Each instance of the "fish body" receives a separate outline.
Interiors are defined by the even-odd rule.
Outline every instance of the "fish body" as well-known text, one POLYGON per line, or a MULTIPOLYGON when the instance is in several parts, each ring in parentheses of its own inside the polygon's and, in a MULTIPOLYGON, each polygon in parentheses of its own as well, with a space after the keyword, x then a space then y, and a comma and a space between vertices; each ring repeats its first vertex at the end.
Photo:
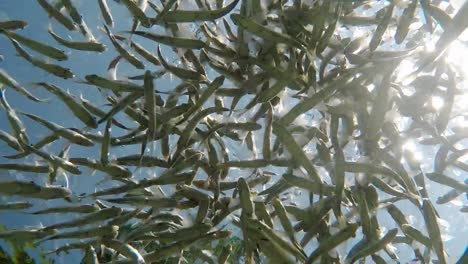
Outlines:
POLYGON ((44 55, 57 60, 60 61, 67 60, 68 58, 64 51, 32 39, 27 38, 23 36, 10 31, 5 30, 0 28, 0 33, 5 35, 6 36, 10 39, 16 40, 18 42, 44 55))

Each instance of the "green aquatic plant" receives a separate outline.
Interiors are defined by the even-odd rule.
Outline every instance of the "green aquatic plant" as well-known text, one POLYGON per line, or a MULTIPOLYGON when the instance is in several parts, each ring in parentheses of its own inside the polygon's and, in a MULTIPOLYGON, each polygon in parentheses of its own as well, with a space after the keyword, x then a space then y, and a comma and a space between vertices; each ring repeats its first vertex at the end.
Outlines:
MULTIPOLYGON (((447 246, 448 228, 466 215, 467 180, 466 145, 468 127, 466 66, 460 58, 467 51, 465 30, 468 26, 468 2, 458 1, 422 0, 290 0, 140 0, 98 1, 60 0, 36 0, 30 5, 44 16, 46 28, 28 22, 28 17, 0 18, 0 44, 8 48, 0 51, 0 103, 4 119, 0 119, 0 193, 4 198, 0 212, 6 216, 20 213, 32 224, 21 228, 2 217, 0 223, 18 227, 0 230, 0 263, 7 263, 179 263, 350 263, 372 261, 380 263, 417 261, 423 263, 463 263, 467 251, 447 246), (26 67, 36 73, 29 76, 19 74, 26 67), (456 217, 444 215, 449 209, 456 217), (3 250, 5 244, 13 254, 3 250)), ((466 244, 467 228, 459 226, 449 234, 466 244)))

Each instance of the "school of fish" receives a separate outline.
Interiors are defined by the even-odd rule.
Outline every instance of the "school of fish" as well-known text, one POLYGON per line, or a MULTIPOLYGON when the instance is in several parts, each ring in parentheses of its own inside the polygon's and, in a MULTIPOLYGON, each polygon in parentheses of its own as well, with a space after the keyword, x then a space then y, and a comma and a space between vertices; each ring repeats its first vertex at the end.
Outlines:
MULTIPOLYGON (((44 253, 49 256, 78 251, 84 264, 109 263, 240 263, 229 244, 219 253, 209 246, 238 236, 242 238, 241 263, 365 263, 366 259, 378 263, 409 263, 395 249, 395 245, 407 248, 417 263, 468 263, 467 251, 455 260, 449 260, 450 252, 444 243, 438 208, 468 195, 467 126, 452 121, 462 117, 468 125, 468 109, 455 106, 468 91, 460 83, 463 78, 461 69, 446 59, 446 52, 468 26, 468 1, 456 8, 442 0, 379 1, 375 0, 324 1, 314 0, 118 0, 80 1, 99 10, 101 25, 91 26, 75 0, 36 0, 39 10, 46 13, 51 22, 44 32, 51 40, 47 43, 32 39, 21 32, 29 22, 15 19, 0 21, 0 37, 7 39, 16 54, 0 54, 0 115, 8 126, 0 128, 0 143, 3 151, 0 166, 0 195, 9 199, 0 204, 0 214, 14 211, 37 216, 73 214, 73 218, 38 227, 0 231, 0 240, 39 246, 54 239, 58 247, 44 253), (108 103, 101 107, 85 93, 79 96, 52 82, 37 81, 28 83, 2 67, 13 56, 17 56, 39 71, 63 81, 97 89, 108 103), (97 57, 111 51, 119 54, 108 63, 107 76, 93 73, 82 76, 63 65, 71 52, 97 57), (44 113, 27 111, 8 100, 14 93, 38 105, 61 101, 66 108, 63 117, 76 119, 74 128, 50 121, 44 113), (57 178, 88 177, 103 175, 103 185, 79 194, 71 187, 57 184, 57 178), (408 150, 408 140, 422 148, 435 149, 430 166, 426 166, 408 150), (125 9, 132 19, 131 28, 122 32, 114 29, 122 18, 114 16, 117 9, 125 9), (120 64, 127 64, 141 74, 125 77, 117 72, 120 64), (413 222, 403 207, 403 202, 418 211, 422 224, 413 222), (39 140, 27 127, 32 122, 49 133, 39 140), (6 179, 6 173, 24 172, 31 181, 6 179), (83 148, 98 155, 68 155, 73 148, 83 148), (429 186, 448 191, 434 202, 429 186), (410 60, 415 68, 402 74, 402 66, 410 60), (130 150, 116 157, 115 149, 123 146, 130 150), (49 151, 50 146, 65 142, 60 151, 49 151), (64 30, 82 37, 73 39, 61 34, 64 30), (51 95, 45 99, 35 94, 39 89, 51 95), (444 101, 441 107, 434 107, 434 96, 444 101), (391 225, 380 224, 384 215, 393 221, 391 225), (34 208, 41 202, 55 201, 46 207, 34 208), (427 49, 428 38, 434 43, 434 50, 427 49), (36 182, 37 177, 45 179, 44 184, 36 182), (160 86, 160 80, 173 80, 160 86), (143 171, 156 171, 141 177, 143 171), (361 34, 351 33, 361 27, 361 34)), ((468 212, 465 198, 460 215, 468 212)))

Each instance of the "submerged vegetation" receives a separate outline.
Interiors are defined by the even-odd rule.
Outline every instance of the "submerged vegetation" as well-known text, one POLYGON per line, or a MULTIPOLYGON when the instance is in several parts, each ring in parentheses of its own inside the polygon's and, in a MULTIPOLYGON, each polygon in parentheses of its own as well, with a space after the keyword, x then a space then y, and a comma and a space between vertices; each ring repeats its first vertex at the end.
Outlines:
MULTIPOLYGON (((466 263, 467 252, 451 252, 446 245, 446 227, 453 220, 437 213, 443 206, 454 205, 460 218, 466 217, 467 171, 468 112, 466 106, 466 67, 460 59, 465 44, 463 32, 468 25, 468 2, 432 0, 292 0, 165 0, 74 1, 70 0, 36 0, 37 9, 49 16, 48 41, 36 40, 21 32, 29 23, 15 18, 0 21, 0 34, 15 51, 11 54, 0 54, 1 148, 0 168, 1 224, 9 213, 18 212, 38 218, 38 226, 0 230, 0 262, 34 263, 24 248, 36 249, 45 264, 71 251, 80 252, 65 263, 302 263, 409 262, 466 263), (23 77, 2 68, 16 54, 29 66, 47 75, 48 81, 23 82, 23 77), (91 62, 108 59, 107 76, 99 72, 77 73, 84 71, 66 64, 75 53, 91 62), (60 122, 48 117, 49 111, 31 111, 9 99, 21 97, 25 105, 64 106, 60 122), (89 17, 80 9, 86 4, 99 10, 100 25, 87 24, 89 17), (14 256, 1 249, 9 243, 14 256), (86 88, 73 90, 61 84, 86 88), (119 17, 123 10, 131 17, 119 17), (48 131, 45 136, 34 131, 48 131)), ((466 227, 456 227, 462 243, 466 227)))

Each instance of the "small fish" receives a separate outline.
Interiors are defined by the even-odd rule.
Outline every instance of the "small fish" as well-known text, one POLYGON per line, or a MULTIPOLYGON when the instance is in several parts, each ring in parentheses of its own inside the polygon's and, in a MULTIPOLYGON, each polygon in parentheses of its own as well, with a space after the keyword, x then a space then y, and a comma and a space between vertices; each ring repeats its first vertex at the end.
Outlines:
POLYGON ((200 40, 194 39, 183 38, 167 36, 156 34, 151 32, 141 31, 129 32, 131 31, 125 31, 123 32, 129 33, 133 33, 133 34, 141 36, 154 41, 158 43, 178 48, 197 49, 201 49, 207 46, 206 43, 200 40))
POLYGON ((274 43, 283 43, 302 50, 306 53, 308 57, 312 59, 313 57, 307 49, 306 46, 297 39, 293 38, 288 35, 277 32, 256 22, 253 20, 239 14, 231 14, 230 17, 234 24, 241 28, 245 29, 245 30, 266 40, 266 41, 270 41, 274 43))
POLYGON ((207 81, 206 76, 198 72, 192 70, 181 68, 168 64, 164 58, 163 57, 161 53, 160 47, 158 46, 157 54, 158 54, 159 59, 164 67, 166 69, 173 74, 178 77, 184 80, 191 80, 201 82, 205 82, 207 81))
MULTIPOLYGON (((114 116, 121 111, 130 106, 130 104, 134 102, 144 95, 139 91, 135 91, 130 93, 126 96, 120 99, 120 101, 116 102, 111 110, 102 118, 97 122, 99 124, 114 116)), ((144 123, 145 125, 143 126, 147 126, 147 122, 146 119, 144 123)))
POLYGON ((222 8, 214 10, 202 10, 198 11, 186 10, 177 10, 169 11, 166 13, 160 12, 162 14, 151 20, 153 24, 166 23, 189 23, 205 21, 213 21, 226 15, 232 11, 236 6, 240 0, 233 0, 232 3, 222 8))
POLYGON ((309 175, 319 186, 322 184, 322 180, 316 171, 316 170, 302 149, 297 143, 294 138, 286 128, 281 124, 276 121, 273 124, 273 131, 278 137, 291 154, 294 159, 297 159, 297 162, 303 166, 305 170, 309 173, 309 175))
POLYGON ((90 74, 92 75, 86 75, 85 78, 88 83, 102 88, 111 90, 118 93, 123 92, 132 92, 139 91, 143 94, 143 87, 139 85, 126 81, 112 80, 99 76, 95 74, 90 74))
MULTIPOLYGON (((9 123, 12 128, 14 137, 17 139, 18 143, 23 144, 29 144, 29 139, 26 133, 26 128, 14 109, 10 106, 6 98, 4 89, 0 89, 0 104, 4 109, 9 123)), ((23 147, 20 148, 24 149, 23 147)))
POLYGON ((62 38, 52 31, 52 27, 50 24, 49 27, 48 31, 51 36, 59 43, 66 47, 77 50, 98 52, 100 53, 105 51, 106 50, 106 46, 100 43, 96 42, 89 41, 85 42, 70 41, 62 38))
POLYGON ((43 187, 32 182, 25 182, 11 181, 9 182, 4 182, 0 183, 0 193, 11 195, 17 195, 25 197, 35 198, 48 200, 68 197, 71 193, 71 191, 65 188, 56 186, 43 187))
POLYGON ((6 30, 13 30, 22 29, 28 25, 28 23, 24 21, 18 20, 8 20, 4 21, 0 21, 0 28, 6 30))
POLYGON ((99 264, 99 261, 98 256, 94 247, 93 246, 88 244, 85 249, 85 253, 82 258, 80 263, 87 264, 99 264))
POLYGON ((140 264, 144 264, 146 263, 143 257, 139 251, 128 243, 125 243, 118 240, 112 239, 106 239, 102 241, 105 246, 112 248, 124 256, 134 261, 135 263, 140 264))
POLYGON ((193 106, 189 108, 187 112, 183 115, 185 117, 184 118, 180 123, 184 122, 186 120, 194 113, 203 106, 203 105, 215 92, 218 88, 222 86, 225 80, 225 76, 219 76, 208 85, 206 89, 202 92, 201 93, 200 97, 193 106))
POLYGON ((130 166, 152 167, 157 167, 168 168, 169 164, 164 160, 153 156, 143 155, 145 156, 137 155, 127 155, 129 156, 124 156, 116 158, 113 162, 114 162, 119 165, 130 166))
POLYGON ((60 61, 67 60, 68 58, 64 51, 31 39, 25 37, 12 32, 0 28, 0 33, 6 35, 10 40, 14 40, 44 55, 49 57, 60 61))
POLYGON ((284 125, 288 125, 291 123, 300 115, 311 109, 324 100, 328 98, 338 90, 339 90, 346 86, 351 80, 351 75, 346 74, 329 83, 319 91, 312 96, 304 100, 297 104, 287 113, 278 121, 284 125))
POLYGON ((105 165, 109 164, 109 158, 111 143, 111 138, 112 118, 109 118, 107 122, 104 130, 104 134, 103 139, 101 145, 101 153, 100 160, 101 164, 105 165))
POLYGON ((375 242, 366 243, 366 244, 362 249, 355 251, 351 250, 348 254, 345 260, 345 263, 350 264, 351 264, 362 258, 372 254, 382 249, 390 243, 396 236, 399 230, 395 228, 390 230, 379 240, 373 241, 375 242))
POLYGON ((112 163, 102 164, 102 163, 90 158, 69 158, 68 160, 72 163, 78 165, 85 166, 95 170, 98 170, 104 172, 117 179, 128 178, 132 177, 132 173, 126 168, 112 163))
POLYGON ((423 215, 425 222, 426 228, 428 232, 430 240, 440 263, 446 263, 445 253, 440 230, 437 219, 437 213, 433 205, 428 199, 423 199, 422 209, 423 215))
POLYGON ((47 236, 52 235, 56 233, 56 230, 47 230, 47 231, 35 229, 30 229, 32 230, 18 230, 0 231, 0 239, 13 240, 24 242, 28 242, 43 238, 47 236))
POLYGON ((35 214, 33 215, 41 214, 62 213, 93 213, 98 211, 99 209, 100 208, 96 205, 79 205, 81 206, 65 207, 55 207, 41 210, 32 212, 29 214, 35 214))
POLYGON ((95 41, 95 39, 92 33, 83 19, 82 16, 73 4, 71 0, 62 0, 61 2, 65 8, 68 12, 73 21, 77 24, 81 33, 90 41, 95 41))
MULTIPOLYGON (((121 0, 121 4, 122 2, 130 12, 134 18, 136 20, 140 22, 143 27, 149 28, 151 25, 149 18, 146 16, 144 12, 147 6, 147 0, 141 0, 137 1, 140 3, 136 3, 135 1, 129 0, 121 0)), ((133 29, 134 29, 138 26, 134 24, 133 29)))
POLYGON ((176 186, 176 190, 175 195, 179 195, 191 200, 200 201, 209 201, 213 199, 211 196, 201 191, 197 190, 198 189, 185 185, 179 184, 176 186))
POLYGON ((398 24, 394 39, 397 44, 401 44, 404 40, 409 32, 409 28, 415 15, 416 10, 418 5, 419 0, 411 0, 411 3, 406 7, 401 16, 398 24))
POLYGON ((61 78, 65 79, 74 78, 74 75, 69 68, 65 68, 59 65, 50 63, 32 56, 15 40, 14 39, 10 39, 14 46, 18 54, 33 65, 44 70, 45 71, 54 75, 61 78))
POLYGON ((76 100, 72 95, 67 92, 65 92, 57 86, 53 84, 43 82, 33 83, 43 87, 50 92, 54 94, 61 99, 74 115, 90 128, 97 128, 98 124, 95 118, 79 103, 76 100))
POLYGON ((21 113, 21 114, 26 116, 41 124, 47 128, 54 132, 58 135, 69 140, 69 141, 74 143, 78 145, 86 146, 91 147, 89 146, 94 146, 94 142, 83 135, 77 132, 70 129, 65 128, 59 125, 41 118, 35 115, 26 113, 21 113))
POLYGON ((157 66, 161 65, 161 63, 157 57, 143 47, 137 43, 131 40, 130 45, 140 56, 144 58, 148 61, 157 66))
POLYGON ((67 171, 71 173, 76 175, 80 175, 82 172, 74 164, 67 160, 59 157, 52 154, 47 153, 37 149, 32 146, 27 145, 23 143, 23 148, 25 148, 25 150, 28 150, 44 159, 49 162, 53 165, 62 168, 67 171))
POLYGON ((75 219, 70 221, 59 223, 48 226, 43 230, 58 229, 75 227, 84 226, 96 222, 103 221, 113 217, 118 216, 123 212, 121 208, 112 207, 99 210, 96 210, 96 208, 90 208, 90 206, 84 206, 86 207, 80 206, 82 207, 75 207, 61 208, 56 210, 55 212, 68 212, 78 212, 89 211, 92 209, 93 212, 89 213, 86 215, 75 219))
POLYGON ((9 134, 2 130, 0 130, 0 140, 4 141, 5 143, 13 149, 18 150, 16 151, 22 152, 24 151, 21 146, 17 139, 13 136, 9 134))
POLYGON ((144 64, 120 44, 110 30, 106 25, 103 25, 106 33, 111 41, 114 47, 123 58, 138 69, 143 69, 145 68, 144 64))
MULTIPOLYGON (((436 201, 437 204, 444 204, 449 202, 455 199, 461 195, 462 193, 455 189, 450 190, 450 191, 443 195, 438 197, 436 201)), ((464 182, 466 183, 464 184, 468 184, 468 180, 464 182)))
POLYGON ((107 226, 99 226, 94 228, 84 229, 77 231, 62 233, 48 237, 43 240, 36 243, 37 244, 39 244, 47 240, 68 239, 80 239, 96 237, 104 238, 105 237, 110 237, 112 238, 117 236, 119 228, 118 226, 109 226, 105 225, 107 226))
POLYGON ((140 206, 149 206, 157 208, 169 208, 176 207, 178 203, 178 201, 172 198, 165 198, 143 197, 125 197, 123 198, 117 198, 107 199, 106 201, 113 203, 122 204, 130 204, 140 206))
POLYGON ((272 201, 273 206, 275 209, 276 214, 280 221, 281 225, 282 226, 290 241, 294 246, 298 247, 299 250, 303 251, 303 250, 297 241, 295 237, 295 232, 292 224, 288 217, 287 212, 280 200, 276 198, 275 197, 272 201))
MULTIPOLYGON (((116 225, 120 227, 127 223, 129 221, 135 218, 136 217, 141 219, 140 215, 144 215, 144 213, 141 208, 137 208, 137 209, 128 212, 124 211, 123 212, 123 213, 118 216, 113 218, 112 220, 107 223, 110 225, 116 225)), ((144 219, 146 219, 149 217, 143 216, 144 219)))
POLYGON ((145 109, 147 113, 148 119, 148 131, 147 129, 148 140, 150 140, 155 137, 155 135, 157 131, 157 120, 155 96, 153 78, 150 71, 146 71, 145 73, 144 84, 144 91, 145 109))
MULTIPOLYGON (((60 137, 54 133, 51 134, 44 137, 32 146, 34 147, 38 149, 39 149, 59 139, 60 137)), ((10 159, 19 159, 27 156, 32 153, 31 152, 27 150, 24 150, 24 151, 18 154, 3 156, 4 157, 10 159)))
MULTIPOLYGON (((100 118, 102 118, 107 114, 102 109, 95 105, 91 102, 85 99, 81 96, 80 97, 81 102, 86 109, 92 114, 95 115, 100 118)), ((116 119, 112 118, 112 124, 122 129, 129 130, 129 128, 122 124, 118 121, 116 119)))
POLYGON ((54 254, 58 255, 62 252, 68 253, 71 250, 75 250, 77 249, 82 250, 91 244, 95 244, 97 242, 95 241, 90 241, 86 242, 81 242, 68 244, 68 242, 65 246, 59 247, 54 250, 45 252, 44 254, 47 255, 54 254))
POLYGON ((261 222, 255 219, 247 219, 248 230, 255 230, 261 233, 265 238, 269 240, 275 244, 280 248, 297 258, 298 261, 302 262, 306 262, 306 255, 298 249, 290 244, 280 236, 277 232, 261 222))
POLYGON ((429 237, 428 237, 423 234, 416 228, 408 224, 403 224, 401 227, 402 231, 409 237, 430 248, 432 247, 432 243, 429 237))
POLYGON ((339 231, 335 234, 319 242, 320 243, 317 249, 314 250, 309 256, 306 263, 309 264, 314 263, 314 261, 327 252, 335 248, 340 244, 344 242, 354 236, 358 228, 358 224, 348 224, 347 226, 339 231))
POLYGON ((31 203, 27 202, 13 202, 9 203, 5 203, 0 205, 0 211, 9 210, 18 210, 27 209, 33 206, 31 203))
POLYGON ((429 13, 432 18, 435 19, 444 30, 449 27, 449 26, 452 22, 452 19, 450 15, 445 12, 445 11, 434 5, 429 5, 428 7, 425 11, 429 13))
POLYGON ((7 73, 2 69, 0 69, 0 83, 4 84, 6 86, 10 87, 19 93, 25 96, 29 99, 36 102, 48 102, 46 101, 48 100, 40 99, 30 93, 27 89, 23 87, 7 73))
POLYGON ((156 234, 156 236, 158 240, 168 242, 184 240, 188 240, 192 239, 197 238, 207 233, 212 227, 212 225, 208 223, 197 223, 192 226, 178 229, 172 232, 172 231, 161 232, 156 234))
POLYGON ((49 16, 53 18, 63 26, 69 30, 72 31, 76 30, 76 28, 74 24, 71 20, 52 5, 47 2, 47 0, 37 0, 37 1, 41 6, 48 14, 49 16))
POLYGON ((389 6, 385 7, 386 11, 380 22, 377 27, 377 28, 370 41, 369 46, 370 50, 373 51, 377 49, 381 42, 382 38, 386 31, 391 20, 394 8, 394 4, 390 4, 389 6))
POLYGON ((98 0, 98 2, 101 12, 101 14, 104 20, 109 27, 113 27, 114 25, 114 21, 111 13, 109 8, 107 4, 107 0, 98 0))
POLYGON ((453 188, 458 191, 464 193, 468 193, 468 184, 463 183, 456 180, 443 174, 434 172, 432 173, 426 173, 426 177, 433 181, 450 187, 453 188))

